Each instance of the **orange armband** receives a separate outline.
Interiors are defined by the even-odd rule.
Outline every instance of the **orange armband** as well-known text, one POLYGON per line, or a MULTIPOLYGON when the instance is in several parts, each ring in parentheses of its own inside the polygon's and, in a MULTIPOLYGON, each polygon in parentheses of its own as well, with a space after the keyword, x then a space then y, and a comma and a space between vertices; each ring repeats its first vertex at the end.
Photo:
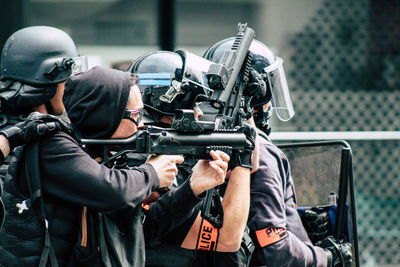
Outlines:
POLYGON ((216 251, 219 234, 219 229, 210 224, 207 220, 203 219, 202 220, 198 237, 196 247, 197 250, 216 251))
POLYGON ((256 236, 260 247, 264 247, 277 242, 283 239, 287 236, 287 232, 285 228, 278 228, 270 227, 272 228, 267 228, 256 231, 256 236))
POLYGON ((150 208, 149 204, 144 204, 146 203, 142 202, 142 208, 147 211, 151 210, 150 209, 150 208))

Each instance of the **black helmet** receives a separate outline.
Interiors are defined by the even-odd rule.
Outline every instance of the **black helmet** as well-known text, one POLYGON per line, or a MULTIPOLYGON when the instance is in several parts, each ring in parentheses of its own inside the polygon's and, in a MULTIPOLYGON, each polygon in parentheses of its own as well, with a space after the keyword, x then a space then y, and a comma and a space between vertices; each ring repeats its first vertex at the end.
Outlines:
MULTIPOLYGON (((249 49, 253 55, 251 63, 251 67, 260 74, 261 74, 266 84, 267 90, 262 98, 255 100, 258 102, 255 106, 259 105, 260 106, 268 102, 272 99, 272 106, 276 111, 277 115, 281 120, 286 121, 290 119, 294 114, 293 108, 282 64, 283 60, 280 58, 275 56, 273 52, 264 44, 256 40, 253 40, 249 49)), ((218 64, 225 51, 230 50, 235 40, 234 36, 229 38, 225 39, 218 42, 209 48, 205 53, 203 57, 218 64)))
POLYGON ((45 26, 34 26, 21 29, 10 36, 3 47, 1 58, 0 74, 2 79, 18 81, 36 86, 53 85, 64 81, 70 76, 73 63, 72 58, 77 57, 78 53, 74 43, 70 36, 63 31, 53 27, 45 26))
POLYGON ((63 82, 74 72, 83 71, 87 69, 87 62, 85 57, 77 57, 77 51, 75 45, 70 36, 63 31, 49 26, 34 26, 22 29, 16 32, 9 37, 4 46, 2 52, 0 66, 0 73, 1 77, 0 86, 0 98, 3 112, 17 112, 28 111, 33 107, 38 106, 47 102, 54 96, 56 92, 57 84, 63 82))
POLYGON ((144 105, 148 111, 160 115, 174 115, 175 111, 179 109, 193 109, 194 105, 198 102, 204 101, 208 98, 210 89, 207 86, 206 73, 211 62, 184 50, 179 50, 174 52, 166 51, 157 51, 148 53, 135 60, 127 71, 137 74, 139 79, 138 84, 141 91, 144 105))

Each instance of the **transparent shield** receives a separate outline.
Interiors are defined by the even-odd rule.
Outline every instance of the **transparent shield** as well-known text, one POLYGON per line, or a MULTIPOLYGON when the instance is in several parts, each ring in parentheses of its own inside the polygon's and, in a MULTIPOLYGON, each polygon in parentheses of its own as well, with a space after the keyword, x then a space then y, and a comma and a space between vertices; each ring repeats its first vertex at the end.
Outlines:
POLYGON ((339 141, 329 141, 283 144, 277 145, 285 154, 289 160, 292 178, 295 185, 296 194, 296 198, 299 214, 303 208, 314 207, 324 208, 328 211, 331 223, 331 227, 335 238, 339 237, 345 237, 347 241, 352 243, 353 249, 353 262, 351 266, 359 266, 359 257, 356 210, 353 173, 352 168, 352 159, 350 146, 346 142, 338 140, 339 141), (337 197, 332 198, 332 192, 337 197))
POLYGON ((329 205, 329 196, 331 192, 338 193, 340 179, 341 161, 341 155, 343 147, 341 144, 335 144, 331 145, 294 146, 280 146, 281 149, 285 154, 290 162, 291 172, 295 185, 297 202, 299 206, 314 206, 329 205))
POLYGON ((204 87, 207 92, 210 92, 211 89, 209 87, 207 77, 206 75, 210 67, 210 65, 215 63, 194 54, 185 50, 178 50, 175 52, 183 57, 184 65, 184 71, 183 80, 187 79, 196 84, 202 87, 204 87))

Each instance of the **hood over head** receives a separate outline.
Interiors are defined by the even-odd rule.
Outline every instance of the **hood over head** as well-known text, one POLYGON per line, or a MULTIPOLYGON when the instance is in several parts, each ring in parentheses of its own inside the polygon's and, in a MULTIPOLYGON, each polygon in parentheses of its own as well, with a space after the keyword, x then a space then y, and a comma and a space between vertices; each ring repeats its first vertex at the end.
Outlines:
POLYGON ((123 117, 129 96, 131 84, 130 73, 117 70, 100 67, 95 67, 87 72, 78 74, 69 78, 66 83, 63 101, 69 118, 75 130, 81 137, 88 138, 98 138, 102 139, 111 137, 118 127, 123 117))

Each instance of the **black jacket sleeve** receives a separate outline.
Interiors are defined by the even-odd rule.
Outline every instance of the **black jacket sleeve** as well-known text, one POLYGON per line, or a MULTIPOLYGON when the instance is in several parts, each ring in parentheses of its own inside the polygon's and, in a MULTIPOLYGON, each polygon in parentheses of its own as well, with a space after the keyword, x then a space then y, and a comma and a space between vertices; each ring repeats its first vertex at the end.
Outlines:
POLYGON ((176 229, 185 223, 192 220, 194 213, 198 213, 197 205, 201 202, 202 198, 200 198, 195 195, 190 187, 190 182, 188 178, 187 181, 177 188, 168 192, 157 201, 152 203, 149 210, 145 212, 146 216, 144 227, 146 242, 149 242, 163 238, 168 233, 176 229))
POLYGON ((144 164, 129 170, 127 169, 122 170, 112 169, 98 163, 82 150, 74 139, 65 133, 58 133, 41 141, 40 152, 40 164, 42 180, 42 185, 44 192, 73 203, 86 206, 97 211, 112 211, 124 208, 134 208, 144 200, 150 193, 158 188, 159 182, 157 174, 151 165, 144 164))

